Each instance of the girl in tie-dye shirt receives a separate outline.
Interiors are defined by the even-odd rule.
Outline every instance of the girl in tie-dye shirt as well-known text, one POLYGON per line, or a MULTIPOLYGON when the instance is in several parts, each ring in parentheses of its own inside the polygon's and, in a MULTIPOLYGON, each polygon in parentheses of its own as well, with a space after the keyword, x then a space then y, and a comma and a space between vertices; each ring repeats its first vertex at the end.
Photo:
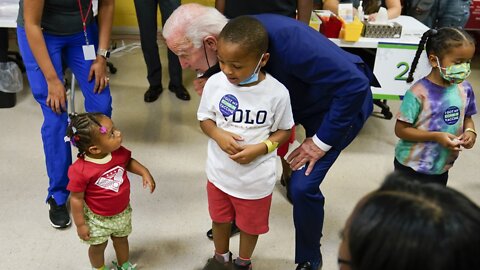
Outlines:
POLYGON ((395 149, 395 170, 408 174, 410 178, 425 182, 432 182, 446 185, 448 178, 448 171, 452 166, 462 148, 469 149, 473 147, 477 135, 472 117, 477 112, 474 94, 471 84, 465 80, 470 73, 470 63, 475 51, 475 42, 465 31, 454 28, 442 28, 438 30, 430 30, 425 33, 421 40, 407 80, 410 83, 413 79, 413 74, 424 46, 432 69, 428 75, 418 81, 406 92, 397 117, 395 132, 400 139, 395 149))

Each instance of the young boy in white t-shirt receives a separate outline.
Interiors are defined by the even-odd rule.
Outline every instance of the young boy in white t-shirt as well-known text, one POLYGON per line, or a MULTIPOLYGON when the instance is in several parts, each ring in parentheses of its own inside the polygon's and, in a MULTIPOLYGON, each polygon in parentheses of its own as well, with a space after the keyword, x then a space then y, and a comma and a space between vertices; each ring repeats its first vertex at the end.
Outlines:
POLYGON ((203 132, 209 136, 206 172, 208 179, 207 188, 209 211, 212 219, 213 237, 215 248, 215 256, 205 265, 204 270, 227 269, 233 264, 233 269, 252 269, 251 259, 259 234, 265 234, 269 230, 268 223, 272 194, 276 180, 276 147, 287 141, 290 135, 290 129, 294 124, 288 90, 274 78, 260 69, 268 62, 268 34, 260 22, 253 17, 241 16, 230 21, 219 35, 217 46, 219 64, 222 71, 210 77, 205 86, 197 114, 203 132), (234 218, 241 232, 239 256, 232 264, 229 248, 230 225, 234 218))

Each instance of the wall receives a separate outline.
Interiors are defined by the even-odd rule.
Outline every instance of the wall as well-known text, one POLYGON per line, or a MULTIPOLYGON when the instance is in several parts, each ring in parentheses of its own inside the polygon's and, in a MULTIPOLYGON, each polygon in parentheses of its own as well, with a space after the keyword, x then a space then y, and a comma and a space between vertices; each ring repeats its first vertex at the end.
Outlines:
MULTIPOLYGON (((115 4, 114 31, 115 33, 138 34, 138 27, 135 9, 133 0, 116 0, 115 4)), ((183 0, 181 4, 194 2, 200 4, 214 6, 214 0, 183 0)), ((158 25, 161 26, 160 17, 160 13, 158 10, 158 25)))

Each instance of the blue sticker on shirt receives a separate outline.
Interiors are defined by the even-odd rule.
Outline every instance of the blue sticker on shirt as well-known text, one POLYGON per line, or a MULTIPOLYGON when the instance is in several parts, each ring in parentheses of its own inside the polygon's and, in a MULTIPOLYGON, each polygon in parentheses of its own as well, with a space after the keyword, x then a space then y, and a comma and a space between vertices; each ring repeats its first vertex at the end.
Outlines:
POLYGON ((458 121, 460 117, 460 110, 459 108, 455 106, 451 106, 444 112, 444 116, 443 116, 445 123, 449 125, 453 125, 458 122, 458 121))
POLYGON ((237 109, 239 105, 239 103, 236 97, 230 94, 226 94, 228 95, 223 96, 220 101, 219 104, 219 109, 223 116, 226 117, 233 115, 233 114, 237 109))

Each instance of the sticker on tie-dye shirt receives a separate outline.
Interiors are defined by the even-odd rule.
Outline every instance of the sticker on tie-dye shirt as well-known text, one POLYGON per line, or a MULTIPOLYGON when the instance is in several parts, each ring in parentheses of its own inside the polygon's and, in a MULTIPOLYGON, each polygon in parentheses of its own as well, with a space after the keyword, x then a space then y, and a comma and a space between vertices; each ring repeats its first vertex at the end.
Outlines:
POLYGON ((453 125, 458 122, 458 121, 460 117, 460 110, 459 108, 455 106, 451 106, 444 112, 444 116, 443 116, 445 123, 449 125, 453 125))
POLYGON ((228 95, 223 96, 220 101, 219 104, 219 109, 223 116, 226 117, 231 116, 237 109, 239 105, 238 99, 234 96, 230 94, 226 94, 228 95))

